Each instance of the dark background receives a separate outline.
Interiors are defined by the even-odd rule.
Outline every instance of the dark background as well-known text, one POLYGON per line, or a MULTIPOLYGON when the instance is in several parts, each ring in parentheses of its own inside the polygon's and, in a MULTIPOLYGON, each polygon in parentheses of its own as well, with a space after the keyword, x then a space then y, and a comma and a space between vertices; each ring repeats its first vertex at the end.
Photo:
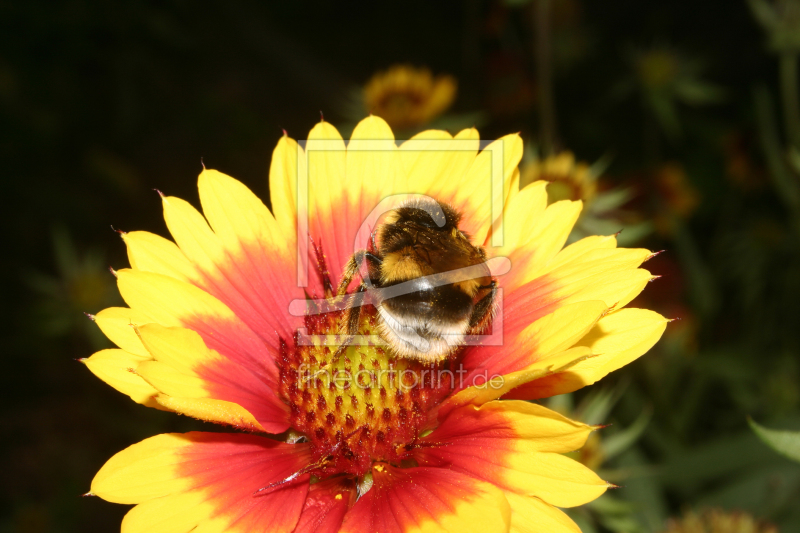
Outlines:
MULTIPOLYGON (((197 203, 196 178, 202 163, 235 176, 267 200, 266 177, 272 150, 283 131, 301 140, 322 114, 335 125, 352 122, 346 103, 374 72, 406 62, 457 77, 460 86, 452 114, 479 112, 483 139, 521 130, 525 142, 537 142, 540 123, 533 3, 501 1, 356 3, 307 0, 295 2, 55 1, 0 2, 0 175, 2 179, 2 331, 0 482, 0 531, 115 531, 126 507, 82 497, 99 467, 118 450, 155 433, 203 427, 191 420, 142 407, 95 378, 77 360, 107 345, 83 314, 121 303, 107 267, 127 267, 124 245, 110 227, 166 233, 155 188, 197 203)), ((800 475, 797 467, 759 443, 747 429, 747 414, 772 427, 795 428, 799 412, 800 243, 791 204, 771 177, 753 91, 762 85, 780 118, 778 58, 765 48, 766 37, 743 1, 666 2, 554 0, 551 27, 558 145, 587 162, 611 155, 605 186, 627 186, 637 193, 626 209, 647 221, 670 213, 669 196, 654 185, 667 162, 680 166, 700 204, 635 244, 668 251, 647 266, 663 278, 650 286, 639 304, 682 319, 655 350, 604 383, 626 390, 609 417, 625 428, 646 407, 654 414, 643 438, 606 467, 629 479, 615 497, 627 504, 643 531, 658 530, 658 521, 691 506, 711 505, 744 510, 790 528, 799 527, 800 475), (714 101, 676 101, 673 110, 681 126, 678 135, 662 125, 637 80, 637 58, 653 50, 667 51, 687 76, 720 90, 714 101)), ((622 530, 600 510, 588 517, 598 530, 622 530)), ((779 118, 772 148, 783 154, 787 141, 779 118)))

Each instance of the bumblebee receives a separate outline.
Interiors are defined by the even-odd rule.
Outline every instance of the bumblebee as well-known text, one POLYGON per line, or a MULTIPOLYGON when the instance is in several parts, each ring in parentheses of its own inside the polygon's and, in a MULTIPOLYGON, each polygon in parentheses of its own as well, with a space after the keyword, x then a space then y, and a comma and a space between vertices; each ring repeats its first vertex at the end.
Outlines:
POLYGON ((397 356, 427 362, 444 360, 455 351, 467 336, 483 331, 493 316, 497 285, 485 263, 486 253, 483 248, 473 245, 468 235, 459 229, 460 213, 446 204, 427 198, 413 200, 389 212, 372 233, 370 249, 357 251, 346 264, 336 295, 343 298, 355 274, 361 274, 362 281, 354 294, 350 294, 341 329, 347 340, 358 333, 362 306, 370 289, 379 293, 369 301, 376 307, 379 317, 379 333, 397 356))

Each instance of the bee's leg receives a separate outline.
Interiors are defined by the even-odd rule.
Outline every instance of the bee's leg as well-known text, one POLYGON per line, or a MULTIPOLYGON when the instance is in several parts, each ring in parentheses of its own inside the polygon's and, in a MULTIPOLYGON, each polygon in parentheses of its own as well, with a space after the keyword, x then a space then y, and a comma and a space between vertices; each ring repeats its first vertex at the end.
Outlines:
POLYGON ((327 364, 322 368, 326 368, 331 364, 335 363, 345 351, 352 341, 354 337, 358 332, 361 314, 361 310, 366 290, 366 286, 363 282, 359 287, 356 292, 349 296, 350 300, 348 303, 346 313, 341 327, 342 333, 345 337, 340 345, 327 364))
POLYGON ((476 303, 470 318, 470 331, 481 331, 492 317, 495 309, 494 305, 498 289, 496 280, 492 280, 490 284, 485 286, 480 287, 480 289, 490 289, 490 292, 476 303))
POLYGON ((376 244, 375 237, 376 230, 373 230, 370 236, 371 246, 372 251, 377 252, 377 248, 376 244))
POLYGON ((340 327, 340 333, 345 336, 338 348, 329 361, 318 370, 314 377, 328 368, 337 361, 340 356, 344 353, 358 331, 362 307, 368 286, 363 280, 356 292, 350 295, 346 294, 347 289, 353 278, 359 272, 363 262, 367 261, 370 266, 379 265, 383 260, 366 250, 360 250, 353 255, 345 266, 341 281, 337 290, 337 297, 347 299, 344 318, 340 327))
POLYGON ((336 350, 328 361, 320 366, 312 375, 307 378, 307 381, 314 379, 328 371, 331 366, 337 362, 340 356, 344 353, 358 331, 358 325, 360 320, 361 308, 365 292, 365 285, 362 283, 356 292, 350 295, 344 295, 348 300, 343 320, 340 325, 340 334, 344 336, 336 350))
POLYGON ((365 250, 360 250, 353 255, 344 267, 343 275, 337 290, 337 295, 341 296, 345 294, 348 287, 353 278, 360 270, 361 266, 365 260, 370 264, 379 264, 383 261, 380 258, 365 250))

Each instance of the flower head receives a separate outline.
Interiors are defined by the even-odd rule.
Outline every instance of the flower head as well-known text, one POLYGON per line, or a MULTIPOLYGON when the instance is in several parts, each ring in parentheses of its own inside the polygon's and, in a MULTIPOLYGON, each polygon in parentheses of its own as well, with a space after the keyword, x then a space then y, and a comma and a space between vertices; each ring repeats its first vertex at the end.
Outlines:
POLYGON ((406 65, 396 65, 383 72, 377 73, 368 81, 364 88, 364 96, 366 107, 369 112, 382 118, 395 130, 403 130, 423 126, 447 110, 455 99, 457 84, 453 77, 445 75, 434 77, 428 69, 411 67, 406 65))
POLYGON ((525 185, 536 181, 543 180, 549 183, 547 191, 550 204, 562 200, 580 200, 587 204, 594 198, 597 192, 596 176, 592 175, 589 165, 583 162, 576 162, 573 152, 565 151, 541 160, 534 160, 522 166, 521 183, 525 185))
POLYGON ((203 215, 183 199, 162 197, 165 219, 174 242, 143 231, 123 234, 132 268, 117 271, 119 289, 129 308, 109 308, 95 315, 97 324, 119 348, 99 352, 85 361, 90 370, 137 402, 252 432, 155 435, 113 456, 94 478, 91 493, 113 502, 136 504, 123 521, 123 531, 263 531, 328 532, 514 530, 578 531, 559 507, 577 506, 595 499, 610 486, 587 468, 561 454, 580 448, 594 428, 526 401, 576 390, 639 357, 659 339, 668 321, 652 311, 623 308, 652 278, 640 265, 651 252, 616 248, 615 237, 591 237, 562 249, 581 208, 580 202, 563 201, 548 205, 543 181, 519 189, 520 139, 513 134, 481 148, 477 131, 427 131, 397 146, 386 121, 372 116, 358 124, 347 146, 333 127, 323 121, 312 130, 305 147, 284 135, 274 152, 270 174, 271 211, 240 182, 213 170, 203 170, 198 181, 203 215), (426 195, 460 212, 459 229, 478 247, 511 269, 490 272, 499 295, 495 315, 448 358, 431 363, 400 357, 379 337, 379 304, 364 305, 355 326, 361 342, 336 342, 344 312, 337 304, 355 297, 335 298, 333 288, 346 271, 355 251, 380 249, 384 241, 370 244, 375 222, 368 216, 396 194, 426 195))
POLYGON ((720 509, 706 509, 699 513, 690 511, 685 513, 680 519, 671 519, 664 533, 777 533, 777 528, 773 525, 760 523, 747 513, 741 512, 726 512, 720 509))

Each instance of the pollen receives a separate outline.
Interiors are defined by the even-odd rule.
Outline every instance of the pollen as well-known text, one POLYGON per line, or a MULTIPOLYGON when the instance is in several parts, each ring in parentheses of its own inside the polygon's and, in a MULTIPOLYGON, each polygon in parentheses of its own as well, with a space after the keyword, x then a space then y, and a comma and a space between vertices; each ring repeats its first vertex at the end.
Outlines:
POLYGON ((416 446, 420 433, 426 429, 427 413, 452 390, 454 375, 447 362, 432 365, 398 358, 378 336, 378 314, 372 306, 366 306, 362 311, 358 338, 337 355, 338 346, 325 343, 338 329, 341 313, 310 315, 306 318, 306 335, 296 335, 291 344, 284 342, 280 363, 280 392, 284 401, 289 405, 292 427, 310 442, 313 455, 310 473, 320 479, 340 473, 361 476, 369 472, 376 461, 399 465, 416 446))

